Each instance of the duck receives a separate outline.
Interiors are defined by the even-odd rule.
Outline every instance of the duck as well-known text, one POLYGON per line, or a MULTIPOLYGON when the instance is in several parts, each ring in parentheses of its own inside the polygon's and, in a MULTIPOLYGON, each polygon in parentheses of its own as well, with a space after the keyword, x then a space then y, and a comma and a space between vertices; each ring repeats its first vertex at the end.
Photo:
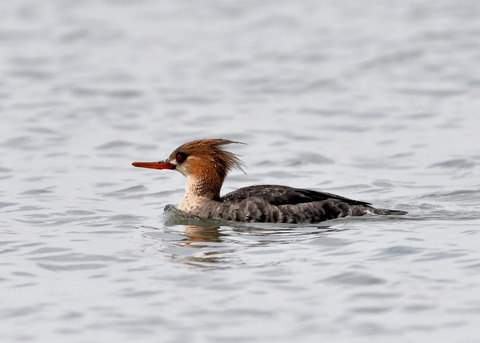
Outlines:
POLYGON ((288 223, 292 224, 317 223, 338 218, 350 216, 363 216, 368 214, 379 215, 405 215, 406 211, 376 208, 369 202, 356 200, 330 193, 313 190, 280 185, 256 185, 240 188, 222 196, 220 193, 227 174, 234 169, 244 171, 244 164, 237 155, 225 149, 225 145, 243 143, 222 138, 195 140, 184 144, 175 149, 166 160, 152 162, 132 162, 133 166, 142 168, 176 170, 186 177, 185 195, 180 202, 178 208, 183 211, 201 218, 238 222, 288 223))

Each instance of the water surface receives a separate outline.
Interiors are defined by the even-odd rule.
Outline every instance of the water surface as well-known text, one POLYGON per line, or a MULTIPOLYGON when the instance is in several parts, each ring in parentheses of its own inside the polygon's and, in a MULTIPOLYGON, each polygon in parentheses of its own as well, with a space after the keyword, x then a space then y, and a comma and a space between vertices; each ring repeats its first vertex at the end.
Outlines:
POLYGON ((420 342, 480 342, 478 326, 480 319, 480 139, 478 47, 480 5, 475 1, 321 1, 244 1, 239 3, 216 1, 25 1, 0 4, 0 295, 0 341, 5 342, 275 342, 363 341, 420 342), (230 147, 248 164, 247 174, 233 172, 224 185, 224 193, 250 184, 279 184, 321 190, 371 202, 376 206, 406 210, 408 216, 349 218, 307 226, 243 225, 197 221, 183 217, 167 204, 179 204, 186 180, 176 172, 134 169, 131 161, 165 159, 175 147, 192 139, 222 137, 249 143, 230 147))

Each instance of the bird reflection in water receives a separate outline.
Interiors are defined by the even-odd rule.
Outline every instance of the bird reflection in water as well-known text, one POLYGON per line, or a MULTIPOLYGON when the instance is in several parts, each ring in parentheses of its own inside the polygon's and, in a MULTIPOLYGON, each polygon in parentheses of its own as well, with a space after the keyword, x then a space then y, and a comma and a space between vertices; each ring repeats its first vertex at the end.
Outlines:
POLYGON ((220 226, 214 227, 206 227, 190 225, 181 225, 186 228, 180 234, 186 238, 176 243, 184 248, 188 248, 190 252, 185 251, 184 255, 177 254, 175 257, 184 263, 191 264, 198 266, 208 266, 214 263, 217 268, 219 263, 223 263, 226 268, 230 260, 227 255, 227 254, 235 252, 237 249, 225 241, 229 235, 220 231, 220 226), (192 254, 191 248, 196 249, 192 254))
POLYGON ((202 242, 207 243, 222 243, 222 237, 227 235, 220 232, 218 227, 204 227, 189 225, 185 225, 185 230, 180 234, 186 237, 186 241, 183 241, 184 245, 193 248, 204 248, 209 246, 209 244, 201 244, 202 242))
POLYGON ((225 240, 230 234, 221 231, 220 229, 223 223, 217 220, 208 220, 194 216, 179 210, 173 205, 167 205, 164 212, 165 226, 180 226, 185 228, 180 234, 186 238, 176 242, 177 246, 188 248, 198 249, 194 256, 191 255, 193 251, 187 251, 182 255, 177 252, 174 257, 180 260, 184 263, 200 265, 223 262, 225 261, 225 257, 221 255, 235 251, 225 240))

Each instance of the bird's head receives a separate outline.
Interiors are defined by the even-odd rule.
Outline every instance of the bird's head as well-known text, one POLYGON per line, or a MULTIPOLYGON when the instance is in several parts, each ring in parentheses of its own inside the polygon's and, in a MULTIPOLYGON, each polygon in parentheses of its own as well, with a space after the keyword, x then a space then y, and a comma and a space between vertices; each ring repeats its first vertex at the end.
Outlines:
POLYGON ((243 164, 236 154, 223 149, 224 144, 241 143, 225 139, 204 139, 190 142, 184 144, 175 149, 167 159, 163 161, 153 162, 134 162, 132 166, 139 167, 157 169, 170 169, 178 171, 189 179, 188 184, 194 185, 198 188, 210 188, 215 194, 219 192, 227 173, 233 169, 237 169, 243 171, 243 164))

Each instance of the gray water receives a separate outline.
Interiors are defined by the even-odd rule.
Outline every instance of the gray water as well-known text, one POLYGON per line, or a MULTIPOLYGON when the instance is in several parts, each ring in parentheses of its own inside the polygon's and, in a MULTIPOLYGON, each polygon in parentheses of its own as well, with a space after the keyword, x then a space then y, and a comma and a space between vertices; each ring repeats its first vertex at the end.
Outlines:
POLYGON ((0 2, 0 342, 9 342, 409 342, 480 342, 480 73, 480 2, 473 1, 202 1, 24 0, 0 2), (193 221, 166 204, 177 204, 183 195, 185 180, 179 173, 133 168, 130 162, 165 159, 175 147, 192 139, 224 137, 248 143, 229 147, 248 164, 247 175, 234 171, 225 183, 223 193, 250 184, 278 184, 322 190, 373 203, 377 207, 408 210, 408 216, 349 218, 309 226, 245 225, 193 221))

